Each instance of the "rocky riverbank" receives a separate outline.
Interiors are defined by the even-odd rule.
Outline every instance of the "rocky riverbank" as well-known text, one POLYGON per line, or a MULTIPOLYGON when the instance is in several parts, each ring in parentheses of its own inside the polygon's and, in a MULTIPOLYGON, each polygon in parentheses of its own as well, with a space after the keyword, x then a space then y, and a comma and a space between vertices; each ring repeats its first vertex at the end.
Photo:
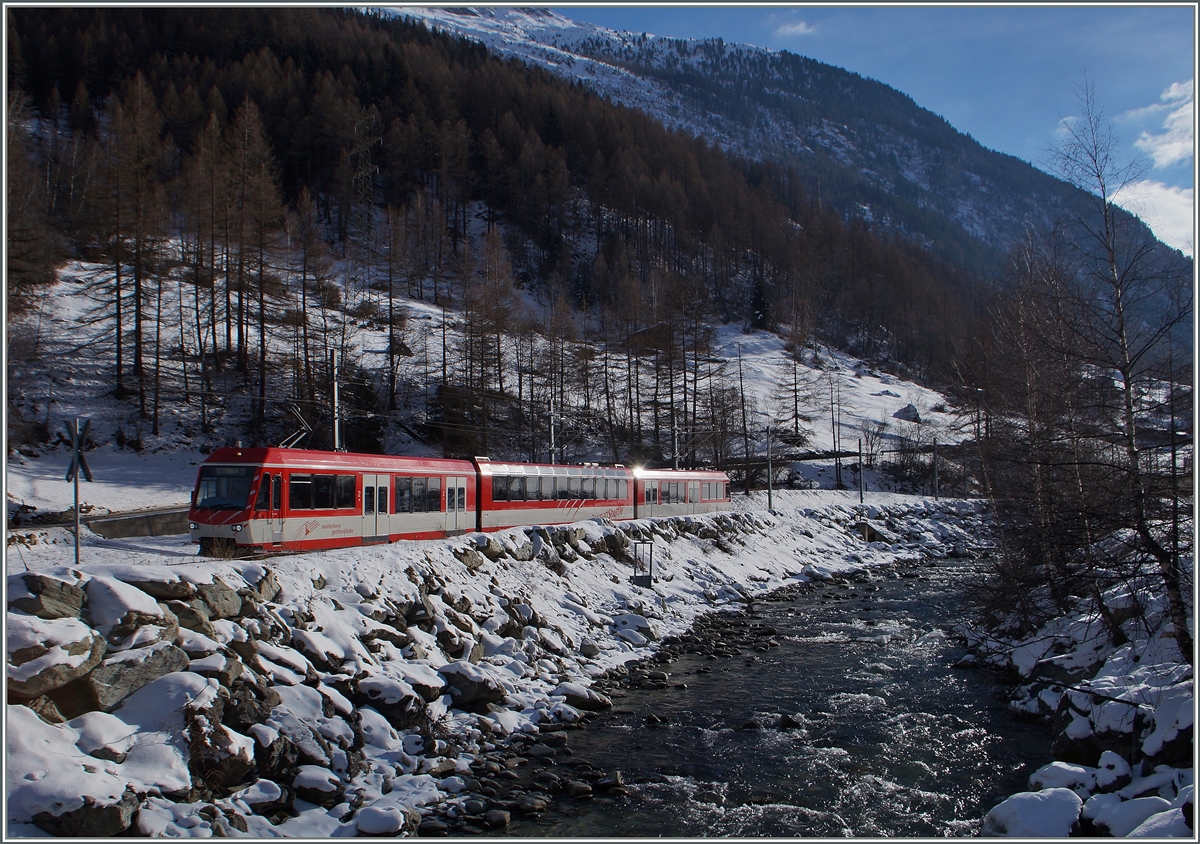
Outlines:
POLYGON ((1055 736, 1052 749, 1055 760, 1029 776, 1028 790, 1014 795, 993 809, 984 821, 986 834, 1025 837, 1032 835, 1194 838, 1194 683, 1192 667, 1181 660, 1163 600, 1144 584, 1142 589, 1122 587, 1105 596, 1106 602, 1124 616, 1125 642, 1116 646, 1096 615, 1085 611, 1055 619, 1028 636, 1004 638, 969 629, 963 631, 977 655, 978 663, 999 672, 1012 684, 1010 708, 1016 715, 1046 724, 1055 736))
POLYGON ((606 707, 621 684, 669 682, 637 662, 701 642, 716 655, 771 649, 770 632, 732 617, 721 624, 729 633, 705 639, 704 614, 737 609, 772 589, 923 557, 964 553, 983 529, 975 504, 890 498, 865 506, 794 495, 801 506, 774 515, 759 511, 614 524, 599 522, 284 558, 263 563, 230 561, 164 565, 162 559, 124 557, 83 567, 49 566, 10 575, 8 585, 8 832, 13 835, 325 836, 472 833, 505 827, 513 815, 544 812, 548 801, 622 793, 622 774, 572 757, 569 732, 606 707), (650 588, 631 585, 636 542, 654 548, 657 582, 650 588))

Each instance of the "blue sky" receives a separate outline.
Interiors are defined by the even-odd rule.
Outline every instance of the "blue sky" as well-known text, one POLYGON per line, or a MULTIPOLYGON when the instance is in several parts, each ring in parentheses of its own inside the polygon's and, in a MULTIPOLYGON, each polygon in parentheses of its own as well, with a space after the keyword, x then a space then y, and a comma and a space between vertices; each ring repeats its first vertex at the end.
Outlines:
POLYGON ((985 146, 1016 156, 1048 170, 1047 150, 1054 144, 1062 122, 1078 112, 1077 94, 1086 73, 1127 157, 1139 157, 1148 169, 1138 186, 1119 199, 1144 218, 1162 239, 1191 254, 1193 238, 1194 124, 1192 97, 1195 57, 1195 6, 1189 5, 1053 6, 866 6, 732 5, 710 6, 668 4, 657 6, 554 6, 563 15, 617 29, 688 38, 721 37, 729 41, 787 50, 879 80, 903 92, 985 146))

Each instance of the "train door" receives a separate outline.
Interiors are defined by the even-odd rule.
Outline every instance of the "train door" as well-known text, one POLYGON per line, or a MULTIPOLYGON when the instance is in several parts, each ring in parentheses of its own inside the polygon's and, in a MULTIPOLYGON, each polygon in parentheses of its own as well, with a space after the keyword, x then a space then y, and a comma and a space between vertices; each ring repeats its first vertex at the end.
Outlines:
POLYGON ((687 501, 688 505, 687 512, 691 514, 697 513, 701 511, 699 504, 700 498, 700 483, 697 481, 689 481, 687 484, 687 501))
POLYGON ((659 481, 655 480, 649 480, 644 482, 644 512, 640 514, 647 517, 656 515, 659 503, 659 481))
POLYGON ((388 534, 388 491, 390 475, 363 474, 363 483, 362 537, 364 541, 386 541, 388 534))
POLYGON ((466 489, 467 479, 463 477, 448 477, 446 481, 446 518, 445 527, 447 534, 461 533, 474 528, 474 521, 467 509, 466 496, 466 489))
POLYGON ((269 516, 271 542, 274 546, 282 544, 283 536, 282 491, 282 475, 275 474, 270 477, 270 493, 269 516))

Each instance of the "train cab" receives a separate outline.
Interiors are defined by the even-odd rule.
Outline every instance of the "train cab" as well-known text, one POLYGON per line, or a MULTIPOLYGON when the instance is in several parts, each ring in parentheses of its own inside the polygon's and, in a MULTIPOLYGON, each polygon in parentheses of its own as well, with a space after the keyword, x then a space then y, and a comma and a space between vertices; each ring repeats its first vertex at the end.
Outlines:
POLYGON ((478 529, 478 502, 475 493, 475 470, 471 462, 273 448, 223 448, 213 452, 200 468, 189 511, 189 529, 192 541, 198 543, 202 554, 212 554, 237 548, 264 550, 304 550, 381 543, 405 538, 426 539, 459 534, 478 529))

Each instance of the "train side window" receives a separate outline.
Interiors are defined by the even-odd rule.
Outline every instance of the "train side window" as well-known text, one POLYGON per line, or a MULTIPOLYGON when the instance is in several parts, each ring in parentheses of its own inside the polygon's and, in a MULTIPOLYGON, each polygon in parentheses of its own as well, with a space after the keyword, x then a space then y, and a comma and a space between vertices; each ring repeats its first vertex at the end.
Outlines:
POLYGON ((509 485, 507 476, 493 476, 492 481, 492 495, 493 501, 507 501, 509 498, 509 485))
POLYGON ((378 487, 378 498, 377 505, 378 513, 384 515, 388 514, 388 489, 385 485, 378 487))
POLYGON ((412 498, 412 479, 409 477, 403 477, 397 476, 395 479, 395 513, 404 513, 411 512, 412 498))
POLYGON ((595 499, 596 495, 596 479, 593 477, 583 478, 583 484, 582 497, 585 499, 595 499))
POLYGON ((441 478, 428 478, 427 505, 428 512, 438 512, 442 510, 441 485, 441 478))
POLYGON ((254 508, 255 511, 267 511, 270 507, 269 499, 270 491, 270 476, 265 473, 261 477, 257 496, 254 508))
POLYGON ((312 509, 312 477, 308 475, 292 475, 289 479, 289 508, 294 510, 303 509, 312 509))
POLYGON ((573 476, 568 478, 568 497, 571 499, 577 500, 582 497, 581 488, 581 478, 573 476))
POLYGON ((426 512, 426 502, 427 478, 412 478, 412 505, 411 512, 426 512))
POLYGON ((334 506, 338 509, 352 509, 356 506, 357 480, 357 475, 336 475, 336 492, 334 506))
POLYGON ((619 479, 618 484, 618 496, 622 501, 628 498, 628 479, 619 479))
POLYGON ((272 501, 271 510, 279 510, 282 506, 282 476, 278 474, 274 474, 271 479, 272 501))
POLYGON ((699 497, 699 484, 694 482, 688 483, 688 497, 689 503, 698 503, 699 497))
POLYGON ((522 476, 508 477, 509 489, 509 501, 521 501, 525 500, 525 478, 522 476))
POLYGON ((374 496, 375 488, 369 485, 365 485, 363 490, 364 514, 374 514, 374 496))
POLYGON ((458 486, 458 511, 466 511, 466 486, 458 486))
POLYGON ((334 503, 335 475, 314 475, 313 480, 313 508, 318 509, 333 509, 334 503))

